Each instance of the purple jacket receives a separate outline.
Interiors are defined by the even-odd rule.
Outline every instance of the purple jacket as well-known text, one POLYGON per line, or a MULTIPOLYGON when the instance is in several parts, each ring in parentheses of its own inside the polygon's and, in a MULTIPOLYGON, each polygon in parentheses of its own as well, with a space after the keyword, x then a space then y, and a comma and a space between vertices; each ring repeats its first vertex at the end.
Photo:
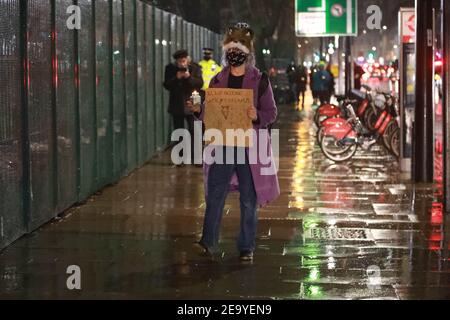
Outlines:
MULTIPOLYGON (((280 196, 280 189, 276 170, 270 175, 263 175, 261 171, 275 165, 273 157, 270 137, 267 133, 267 126, 275 122, 277 115, 277 108, 274 99, 272 88, 270 84, 265 93, 258 99, 258 94, 259 84, 262 74, 256 67, 247 67, 243 82, 243 89, 252 89, 254 93, 254 105, 258 110, 258 119, 254 124, 254 129, 257 130, 257 142, 261 136, 259 129, 264 130, 269 139, 266 139, 267 143, 267 150, 266 154, 270 157, 271 164, 267 165, 263 165, 258 157, 258 164, 250 164, 259 207, 265 206, 280 196)), ((230 68, 226 67, 211 81, 210 88, 227 88, 230 72, 230 68)), ((238 179, 236 174, 234 174, 230 184, 230 191, 238 191, 238 179)), ((204 169, 205 194, 208 194, 207 184, 210 166, 205 164, 204 169)), ((199 119, 203 119, 204 114, 203 111, 199 119)), ((254 143, 256 149, 258 143, 254 143)), ((250 154, 248 148, 246 153, 250 154)), ((206 104, 203 108, 207 108, 206 104)))

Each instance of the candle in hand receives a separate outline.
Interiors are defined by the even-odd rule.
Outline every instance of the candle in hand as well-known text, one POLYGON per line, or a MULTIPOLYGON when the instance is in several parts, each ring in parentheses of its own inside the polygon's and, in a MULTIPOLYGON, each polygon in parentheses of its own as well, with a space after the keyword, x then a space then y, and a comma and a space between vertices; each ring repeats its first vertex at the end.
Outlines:
POLYGON ((200 105, 201 103, 201 98, 200 94, 196 91, 195 90, 192 94, 191 99, 194 106, 196 105, 200 105))

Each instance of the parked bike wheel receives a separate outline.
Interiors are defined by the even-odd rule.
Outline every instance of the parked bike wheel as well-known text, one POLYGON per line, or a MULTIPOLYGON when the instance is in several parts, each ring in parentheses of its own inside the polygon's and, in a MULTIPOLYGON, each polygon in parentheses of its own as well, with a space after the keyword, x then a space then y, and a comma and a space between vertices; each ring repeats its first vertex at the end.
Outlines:
POLYGON ((319 129, 320 127, 320 115, 318 111, 316 111, 314 118, 314 122, 319 129))
POLYGON ((322 127, 320 127, 317 132, 317 136, 316 137, 318 145, 320 146, 322 140, 324 135, 324 130, 326 130, 322 127))
POLYGON ((398 158, 400 158, 400 129, 397 127, 393 134, 392 134, 390 143, 391 145, 391 149, 394 155, 398 158))
POLYGON ((324 136, 320 144, 322 151, 327 158, 335 162, 343 162, 348 160, 352 158, 355 154, 359 146, 356 144, 349 145, 341 144, 339 140, 332 136, 324 136))
POLYGON ((385 131, 383 135, 383 143, 385 147, 388 151, 393 152, 392 147, 391 140, 394 133, 398 128, 398 126, 396 122, 395 121, 391 121, 385 131))
MULTIPOLYGON (((319 146, 320 146, 324 137, 324 133, 325 129, 322 127, 318 129, 317 136, 317 141, 319 146)), ((345 146, 348 148, 338 148, 335 150, 331 150, 330 148, 329 152, 331 153, 331 152, 337 155, 342 154, 348 151, 351 147, 351 145, 349 146, 345 146)))
POLYGON ((365 116, 364 121, 368 130, 373 132, 374 130, 375 132, 375 126, 377 122, 378 118, 378 117, 373 108, 369 108, 365 116))

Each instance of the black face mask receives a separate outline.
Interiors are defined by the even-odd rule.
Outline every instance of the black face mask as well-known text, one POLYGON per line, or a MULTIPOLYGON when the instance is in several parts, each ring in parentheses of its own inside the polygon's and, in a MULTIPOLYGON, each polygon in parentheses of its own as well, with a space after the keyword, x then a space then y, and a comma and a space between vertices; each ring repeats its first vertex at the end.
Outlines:
POLYGON ((246 62, 249 55, 241 50, 236 48, 232 48, 227 51, 226 56, 226 57, 228 64, 234 67, 238 67, 243 65, 246 62))
POLYGON ((204 60, 208 61, 212 59, 212 56, 208 55, 205 55, 204 58, 204 60))

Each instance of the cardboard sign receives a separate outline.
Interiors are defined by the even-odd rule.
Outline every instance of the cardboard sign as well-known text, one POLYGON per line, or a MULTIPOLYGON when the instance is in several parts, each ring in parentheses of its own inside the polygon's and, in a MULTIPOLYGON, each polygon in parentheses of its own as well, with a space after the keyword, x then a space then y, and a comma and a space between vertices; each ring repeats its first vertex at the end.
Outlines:
POLYGON ((220 145, 232 147, 253 147, 253 136, 250 131, 253 127, 252 121, 248 116, 247 112, 249 107, 253 106, 253 90, 245 89, 221 89, 211 88, 206 91, 205 110, 205 114, 204 121, 206 130, 215 129, 221 132, 223 138, 219 139, 214 138, 205 142, 215 145, 220 145))

